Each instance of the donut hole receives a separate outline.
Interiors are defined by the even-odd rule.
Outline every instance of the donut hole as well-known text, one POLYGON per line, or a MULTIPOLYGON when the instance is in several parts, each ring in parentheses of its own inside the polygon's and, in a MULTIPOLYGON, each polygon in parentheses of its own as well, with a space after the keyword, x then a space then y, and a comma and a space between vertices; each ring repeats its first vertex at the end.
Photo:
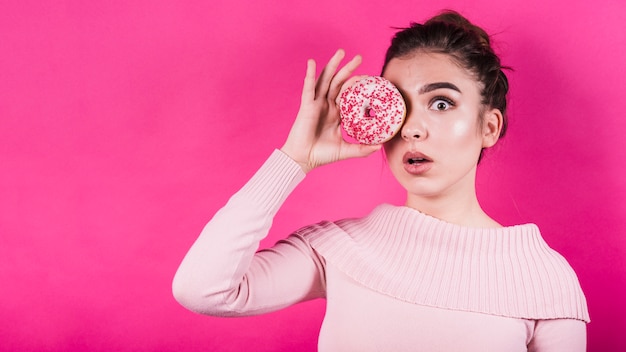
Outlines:
POLYGON ((369 118, 376 118, 377 116, 376 111, 370 107, 366 107, 364 113, 364 117, 369 118))

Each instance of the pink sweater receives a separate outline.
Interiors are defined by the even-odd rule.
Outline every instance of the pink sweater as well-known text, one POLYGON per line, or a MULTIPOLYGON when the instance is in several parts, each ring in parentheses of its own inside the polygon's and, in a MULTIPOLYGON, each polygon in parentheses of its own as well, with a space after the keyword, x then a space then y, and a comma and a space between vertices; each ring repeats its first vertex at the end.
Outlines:
POLYGON ((275 151, 255 175, 206 226, 183 260, 174 279, 173 288, 176 299, 191 311, 218 316, 238 316, 260 314, 280 309, 305 300, 327 298, 327 308, 318 343, 319 351, 561 351, 573 352, 585 350, 588 315, 585 299, 575 274, 566 261, 546 244, 535 225, 530 224, 494 229, 469 228, 447 223, 406 207, 380 205, 364 218, 319 223, 301 229, 269 249, 257 251, 260 240, 267 235, 274 216, 288 195, 305 176, 300 167, 280 151, 275 151))

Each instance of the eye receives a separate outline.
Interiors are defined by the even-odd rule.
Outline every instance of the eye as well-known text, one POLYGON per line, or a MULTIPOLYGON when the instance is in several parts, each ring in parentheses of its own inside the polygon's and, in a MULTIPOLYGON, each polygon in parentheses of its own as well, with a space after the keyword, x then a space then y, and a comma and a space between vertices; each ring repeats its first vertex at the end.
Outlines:
POLYGON ((443 97, 437 97, 433 99, 429 108, 437 111, 444 111, 448 110, 454 106, 454 104, 450 99, 443 97))

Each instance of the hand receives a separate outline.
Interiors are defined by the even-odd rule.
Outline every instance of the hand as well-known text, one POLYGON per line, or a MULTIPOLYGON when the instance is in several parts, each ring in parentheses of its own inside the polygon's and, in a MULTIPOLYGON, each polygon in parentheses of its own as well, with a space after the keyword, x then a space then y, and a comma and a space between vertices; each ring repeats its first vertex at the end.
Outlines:
POLYGON ((299 164, 306 173, 319 166, 348 158, 364 157, 380 149, 382 145, 365 145, 348 143, 344 140, 341 132, 338 99, 339 95, 353 80, 348 81, 348 79, 361 62, 361 57, 357 55, 338 71, 339 65, 345 55, 344 51, 340 49, 335 53, 321 73, 318 79, 315 79, 316 65, 315 61, 311 59, 307 61, 307 69, 303 87, 300 109, 286 141, 281 150, 299 164))

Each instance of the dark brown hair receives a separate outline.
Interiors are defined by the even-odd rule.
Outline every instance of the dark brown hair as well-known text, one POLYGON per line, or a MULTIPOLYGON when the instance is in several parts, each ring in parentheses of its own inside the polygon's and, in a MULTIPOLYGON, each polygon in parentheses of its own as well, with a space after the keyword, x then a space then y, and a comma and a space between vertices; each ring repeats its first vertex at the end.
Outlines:
POLYGON ((477 80, 482 86, 481 96, 482 102, 486 107, 499 109, 503 116, 503 124, 500 137, 505 135, 508 124, 506 112, 507 104, 508 80, 502 69, 509 69, 502 66, 499 58, 492 49, 489 35, 481 28, 473 24, 459 13, 447 10, 423 23, 411 23, 410 27, 402 29, 396 33, 386 53, 382 73, 393 58, 406 57, 418 51, 448 54, 464 68, 475 75, 477 80))

